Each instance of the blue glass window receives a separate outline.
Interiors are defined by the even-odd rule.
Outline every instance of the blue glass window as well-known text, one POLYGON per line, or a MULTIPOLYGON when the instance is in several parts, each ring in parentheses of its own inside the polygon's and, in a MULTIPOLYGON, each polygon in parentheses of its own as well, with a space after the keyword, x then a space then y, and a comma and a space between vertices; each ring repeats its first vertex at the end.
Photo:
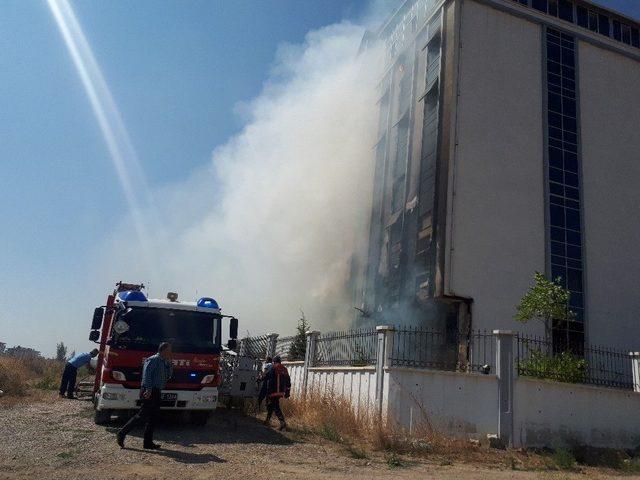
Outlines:
POLYGON ((536 9, 545 13, 547 13, 547 0, 532 0, 532 6, 535 10, 536 9))
POLYGON ((609 37, 610 35, 610 24, 609 19, 606 15, 599 14, 598 17, 598 29, 599 33, 605 36, 609 37))
POLYGON ((569 0, 559 0, 558 9, 558 17, 564 20, 569 22, 573 22, 573 3, 569 0))
MULTIPOLYGON (((560 278, 560 283, 571 291, 570 307, 576 315, 574 321, 558 323, 554 328, 554 337, 568 339, 579 342, 583 341, 584 302, 583 279, 583 254, 581 230, 581 215, 579 173, 577 100, 576 99, 576 72, 575 41, 571 36, 549 28, 546 35, 547 63, 547 88, 548 92, 547 113, 548 138, 549 222, 549 259, 552 279, 560 278)), ((589 25, 589 12, 578 11, 578 20, 589 25)), ((570 2, 558 1, 559 16, 570 2)))

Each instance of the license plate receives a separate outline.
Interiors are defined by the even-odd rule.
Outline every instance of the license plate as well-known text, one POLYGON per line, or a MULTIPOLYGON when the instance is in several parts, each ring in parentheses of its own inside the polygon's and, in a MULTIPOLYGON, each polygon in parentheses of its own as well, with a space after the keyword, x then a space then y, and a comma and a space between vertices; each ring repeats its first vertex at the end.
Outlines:
POLYGON ((162 393, 161 396, 161 400, 164 401, 176 401, 177 399, 177 393, 162 393))

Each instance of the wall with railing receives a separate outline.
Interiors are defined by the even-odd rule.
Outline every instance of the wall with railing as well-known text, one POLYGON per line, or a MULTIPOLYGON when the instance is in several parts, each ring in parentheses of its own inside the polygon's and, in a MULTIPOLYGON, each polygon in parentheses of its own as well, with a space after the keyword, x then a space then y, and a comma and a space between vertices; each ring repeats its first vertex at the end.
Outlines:
MULTIPOLYGON (((331 395, 348 399, 356 412, 370 414, 414 434, 430 430, 476 438, 493 435, 506 444, 516 446, 556 446, 568 443, 590 444, 594 446, 631 448, 640 444, 640 416, 635 414, 640 408, 640 355, 587 345, 558 347, 541 338, 524 336, 508 331, 458 333, 433 331, 419 328, 379 326, 375 328, 330 333, 308 332, 304 361, 285 361, 292 379, 294 396, 331 395)), ((286 358, 294 338, 271 335, 242 340, 240 350, 248 355, 281 355, 286 358)))

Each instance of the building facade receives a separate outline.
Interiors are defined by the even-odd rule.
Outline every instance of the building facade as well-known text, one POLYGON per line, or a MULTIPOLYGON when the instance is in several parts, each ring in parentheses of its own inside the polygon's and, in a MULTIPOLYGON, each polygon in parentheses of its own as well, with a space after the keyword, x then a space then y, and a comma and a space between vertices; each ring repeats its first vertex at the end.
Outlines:
MULTIPOLYGON (((631 19, 582 0, 408 0, 376 34, 385 43, 387 67, 379 86, 380 116, 375 154, 374 191, 367 265, 358 288, 360 308, 377 322, 412 323, 450 331, 520 327, 514 323, 515 307, 530 285, 535 270, 559 279, 570 291, 574 321, 554 324, 554 342, 591 343, 637 349, 640 330, 640 256, 635 245, 639 243, 640 175, 640 24, 631 19)), ((542 332, 542 325, 526 325, 531 333, 542 332)))

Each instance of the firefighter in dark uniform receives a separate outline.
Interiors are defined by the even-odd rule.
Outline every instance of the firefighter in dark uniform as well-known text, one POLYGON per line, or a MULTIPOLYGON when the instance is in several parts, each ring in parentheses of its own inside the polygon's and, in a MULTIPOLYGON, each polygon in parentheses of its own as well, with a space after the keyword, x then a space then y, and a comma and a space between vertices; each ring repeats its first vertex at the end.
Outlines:
POLYGON ((281 363, 281 358, 277 356, 273 358, 273 365, 265 377, 267 406, 267 416, 265 420, 265 425, 270 425, 271 418, 274 412, 280 423, 280 430, 286 429, 286 424, 284 416, 280 406, 280 398, 289 398, 291 385, 290 378, 287 368, 281 363))

